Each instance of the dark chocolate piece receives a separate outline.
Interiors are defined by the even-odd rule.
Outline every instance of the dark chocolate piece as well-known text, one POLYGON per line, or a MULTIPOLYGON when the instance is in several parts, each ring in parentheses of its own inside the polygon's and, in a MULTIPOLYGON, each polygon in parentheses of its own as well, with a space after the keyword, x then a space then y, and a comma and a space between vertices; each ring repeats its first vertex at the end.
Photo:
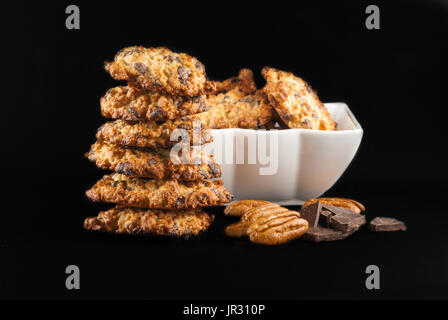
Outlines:
POLYGON ((369 228, 372 231, 378 232, 383 231, 406 231, 407 228, 405 223, 394 218, 384 217, 377 217, 370 221, 369 228))
POLYGON ((316 227, 318 224, 321 208, 321 204, 318 200, 317 202, 312 204, 305 207, 300 210, 300 217, 308 221, 309 227, 316 227))
POLYGON ((307 233, 302 236, 302 238, 309 241, 317 242, 328 241, 326 242, 341 240, 346 238, 358 230, 359 229, 352 229, 352 230, 348 232, 344 232, 328 228, 326 228, 318 226, 319 227, 310 227, 307 232, 307 233))
POLYGON ((322 204, 322 210, 326 210, 331 212, 335 215, 337 215, 343 213, 355 213, 352 210, 340 207, 330 205, 322 204))
POLYGON ((331 217, 335 214, 333 212, 326 210, 322 210, 321 209, 320 216, 319 222, 324 226, 328 226, 330 217, 331 217))
POLYGON ((357 214, 350 210, 348 210, 352 212, 346 212, 334 215, 329 218, 329 227, 343 232, 348 232, 354 229, 357 229, 366 223, 365 215, 357 214))

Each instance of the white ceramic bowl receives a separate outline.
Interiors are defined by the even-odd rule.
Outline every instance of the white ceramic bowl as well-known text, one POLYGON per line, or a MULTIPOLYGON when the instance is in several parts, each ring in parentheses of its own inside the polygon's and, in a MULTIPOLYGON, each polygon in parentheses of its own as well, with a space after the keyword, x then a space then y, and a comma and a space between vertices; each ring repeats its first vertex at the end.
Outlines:
POLYGON ((261 199, 286 204, 300 204, 308 199, 320 196, 337 182, 354 157, 362 139, 363 131, 356 119, 345 103, 326 103, 325 105, 338 126, 338 131, 324 131, 300 129, 293 129, 269 131, 242 129, 219 129, 213 130, 214 142, 207 146, 206 151, 214 154, 221 166, 224 184, 237 200, 248 199, 261 199), (267 147, 268 154, 273 151, 269 163, 257 155, 264 150, 263 145, 267 147), (255 145, 248 142, 254 140, 258 141, 255 145), (273 142, 267 144, 263 139, 273 142))

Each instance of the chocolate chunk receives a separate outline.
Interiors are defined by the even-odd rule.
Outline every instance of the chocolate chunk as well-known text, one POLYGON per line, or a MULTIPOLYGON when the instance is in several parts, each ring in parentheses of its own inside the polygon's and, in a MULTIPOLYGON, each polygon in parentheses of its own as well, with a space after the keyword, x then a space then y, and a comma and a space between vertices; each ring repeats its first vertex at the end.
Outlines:
POLYGON ((141 74, 145 74, 147 70, 146 66, 142 63, 137 62, 137 63, 134 64, 134 68, 137 72, 141 74))
POLYGON ((180 65, 177 70, 178 74, 178 78, 180 83, 184 85, 187 85, 188 83, 189 77, 191 73, 190 69, 188 69, 187 67, 180 65))
POLYGON ((349 232, 360 227, 366 223, 365 215, 357 214, 353 212, 345 212, 335 215, 331 216, 329 219, 329 227, 344 232, 349 232))
POLYGON ((310 227, 317 227, 319 219, 322 204, 318 201, 315 203, 307 206, 303 208, 301 208, 300 213, 301 218, 307 220, 310 227))
POLYGON ((310 227, 307 232, 307 233, 303 235, 303 239, 314 242, 333 241, 341 240, 346 238, 358 230, 359 229, 352 229, 352 230, 348 232, 344 232, 328 228, 318 226, 316 227, 310 227))
POLYGON ((353 211, 345 208, 339 207, 338 207, 330 205, 323 204, 322 206, 322 210, 326 210, 331 212, 335 215, 343 213, 356 213, 353 211))
POLYGON ((369 225, 369 229, 372 231, 378 232, 383 231, 406 231, 407 227, 406 227, 405 223, 394 218, 384 217, 377 217, 370 221, 369 225))
POLYGON ((335 214, 333 212, 326 210, 321 210, 320 212, 320 216, 319 220, 320 224, 325 225, 323 226, 328 226, 330 217, 331 217, 335 214))

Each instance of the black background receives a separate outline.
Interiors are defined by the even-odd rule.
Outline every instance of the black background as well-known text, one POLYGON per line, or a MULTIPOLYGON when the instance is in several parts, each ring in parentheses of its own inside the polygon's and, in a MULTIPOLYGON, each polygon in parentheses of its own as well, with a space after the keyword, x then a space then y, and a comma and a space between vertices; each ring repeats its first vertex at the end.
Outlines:
POLYGON ((448 41, 448 4, 443 1, 364 1, 224 2, 161 2, 119 1, 27 2, 16 1, 2 4, 1 32, 3 41, 1 53, 2 126, 2 205, 0 227, 0 298, 146 298, 179 299, 248 298, 261 299, 384 298, 448 298, 447 213, 444 204, 446 194, 446 106, 448 41), (103 69, 103 60, 112 60, 114 53, 123 47, 136 44, 146 46, 164 46, 196 56, 205 64, 210 79, 222 79, 235 75, 241 67, 249 67, 256 73, 259 86, 264 84, 258 72, 266 65, 292 71, 310 82, 324 102, 347 102, 365 130, 360 152, 342 178, 327 194, 355 198, 366 204, 368 216, 393 216, 405 220, 410 231, 403 233, 378 234, 362 231, 343 242, 315 244, 298 241, 279 247, 256 246, 245 240, 225 238, 223 228, 233 220, 222 216, 222 208, 209 208, 217 217, 209 232, 189 241, 88 234, 82 230, 83 219, 109 206, 90 203, 83 194, 104 173, 84 158, 99 126, 105 121, 100 115, 99 100, 107 89, 118 84, 103 69), (365 267, 372 263, 381 268, 381 290, 365 290, 365 267), (81 290, 65 290, 65 266, 76 264, 81 268, 81 290), (68 4, 78 4, 81 10, 81 30, 67 30, 65 9, 68 4), (365 9, 368 4, 378 4, 381 11, 381 30, 367 30, 365 9))

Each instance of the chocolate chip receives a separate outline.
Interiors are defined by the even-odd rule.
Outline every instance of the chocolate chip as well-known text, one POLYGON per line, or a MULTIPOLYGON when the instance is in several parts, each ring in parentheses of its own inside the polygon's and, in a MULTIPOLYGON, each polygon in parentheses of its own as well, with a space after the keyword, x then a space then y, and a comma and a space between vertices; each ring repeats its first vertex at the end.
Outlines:
POLYGON ((202 178, 207 179, 211 178, 208 172, 204 171, 205 170, 200 170, 199 173, 200 174, 202 178))
POLYGON ((283 119, 287 121, 288 121, 292 120, 292 116, 288 113, 283 113, 283 119))
POLYGON ((183 105, 184 101, 183 99, 179 99, 177 102, 177 108, 179 108, 183 105))
POLYGON ((237 78, 233 78, 233 80, 232 78, 230 82, 233 83, 237 83, 241 82, 241 79, 237 78))
POLYGON ((160 106, 156 106, 155 109, 153 109, 149 110, 149 115, 152 120, 157 120, 162 119, 164 114, 163 115, 163 110, 160 106))
POLYGON ((196 97, 192 97, 192 102, 194 103, 198 103, 202 101, 203 101, 203 100, 202 96, 194 96, 196 97))
POLYGON ((133 118, 134 119, 128 119, 131 120, 139 120, 140 118, 140 117, 137 111, 131 107, 129 106, 128 105, 127 110, 132 114, 133 118))
POLYGON ((219 167, 214 164, 215 163, 212 163, 208 164, 208 167, 213 176, 217 176, 220 172, 220 171, 219 167))
POLYGON ((306 127, 310 129, 312 128, 310 121, 307 119, 306 119, 302 121, 301 124, 306 127))
MULTIPOLYGON (((123 56, 125 57, 134 53, 138 53, 139 54, 143 52, 139 49, 131 49, 133 50, 129 50, 125 52, 123 56)), ((124 51, 122 50, 118 53, 120 54, 124 51)))
POLYGON ((182 66, 179 66, 177 71, 178 73, 178 78, 180 83, 184 85, 187 85, 188 83, 189 77, 191 73, 190 69, 187 68, 187 67, 180 65, 182 66))
POLYGON ((116 168, 116 172, 130 176, 133 175, 132 165, 131 163, 126 161, 126 162, 119 163, 117 167, 116 168))
POLYGON ((240 98, 240 102, 252 104, 254 103, 254 101, 253 97, 246 97, 241 99, 240 98))
POLYGON ((198 112, 203 112, 208 110, 209 108, 205 102, 204 101, 200 102, 200 103, 198 107, 198 112))
POLYGON ((205 72, 205 68, 203 64, 199 62, 196 62, 195 67, 201 72, 205 72))
POLYGON ((179 63, 181 62, 179 57, 172 55, 168 55, 163 58, 170 63, 173 63, 171 62, 175 61, 179 63))
POLYGON ((308 84, 307 83, 305 87, 308 92, 308 93, 312 94, 313 92, 313 91, 312 87, 308 84))
POLYGON ((176 200, 176 206, 179 207, 183 206, 185 203, 185 198, 183 196, 179 196, 176 200))
POLYGON ((134 68, 137 72, 141 74, 145 74, 147 70, 146 66, 142 63, 138 62, 134 64, 134 68))

